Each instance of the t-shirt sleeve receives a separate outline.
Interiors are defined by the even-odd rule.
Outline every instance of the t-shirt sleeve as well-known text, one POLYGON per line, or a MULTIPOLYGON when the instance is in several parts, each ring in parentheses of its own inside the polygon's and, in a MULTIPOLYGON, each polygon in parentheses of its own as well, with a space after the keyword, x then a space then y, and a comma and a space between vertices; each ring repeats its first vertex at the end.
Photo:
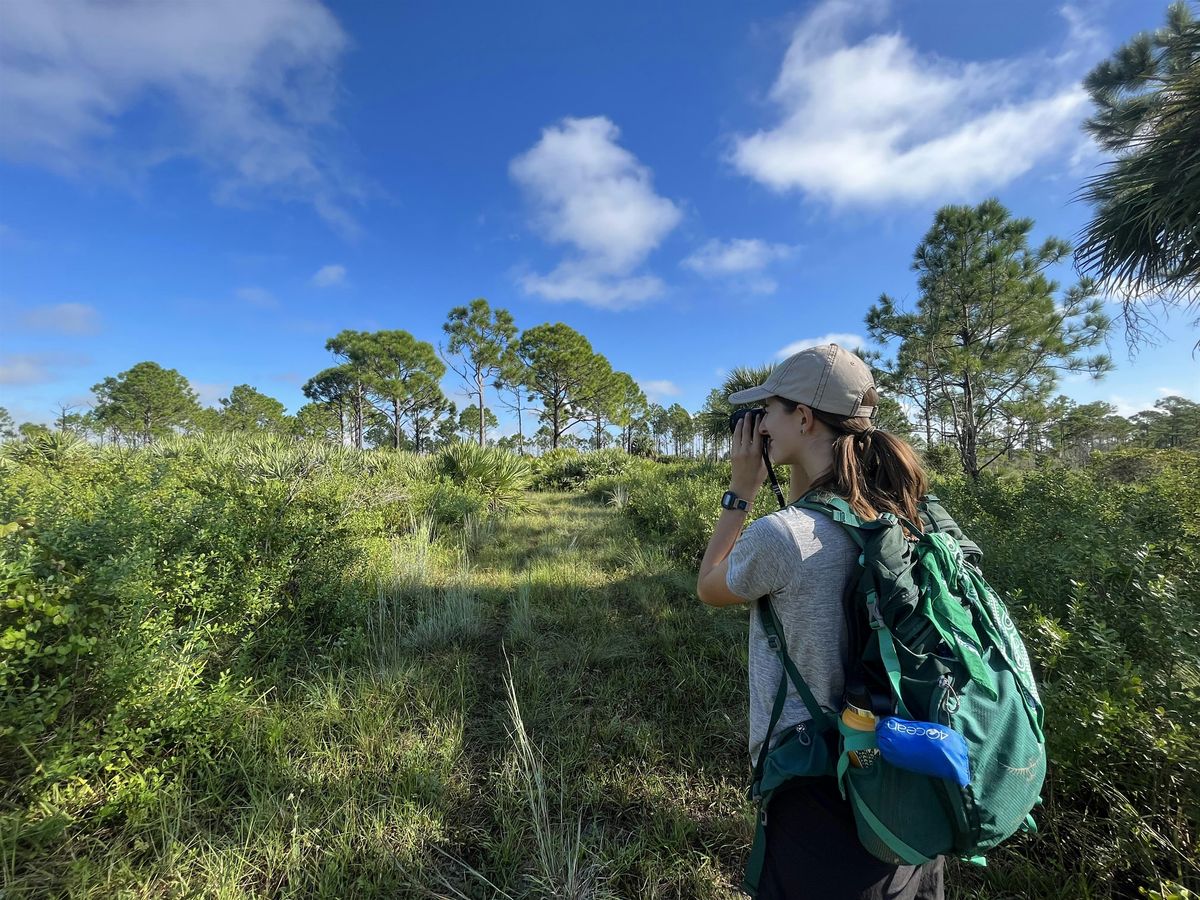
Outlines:
POLYGON ((765 595, 776 593, 786 585, 798 558, 798 551, 784 524, 768 516, 756 521, 740 535, 728 557, 727 584, 730 591, 749 602, 765 595))

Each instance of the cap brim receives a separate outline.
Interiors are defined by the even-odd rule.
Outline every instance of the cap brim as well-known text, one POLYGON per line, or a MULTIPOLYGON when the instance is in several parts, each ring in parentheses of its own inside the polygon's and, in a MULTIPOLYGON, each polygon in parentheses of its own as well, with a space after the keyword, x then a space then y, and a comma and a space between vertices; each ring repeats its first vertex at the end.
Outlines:
POLYGON ((774 396, 773 392, 760 385, 758 386, 734 393, 728 396, 728 401, 733 404, 738 405, 765 399, 774 396))

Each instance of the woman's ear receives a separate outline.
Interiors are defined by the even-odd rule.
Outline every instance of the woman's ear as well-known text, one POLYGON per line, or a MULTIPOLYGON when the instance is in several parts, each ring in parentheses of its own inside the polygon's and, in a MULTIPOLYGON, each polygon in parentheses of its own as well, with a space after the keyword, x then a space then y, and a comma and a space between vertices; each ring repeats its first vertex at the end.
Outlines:
POLYGON ((812 417, 810 408, 802 404, 798 404, 795 411, 800 417, 800 433, 804 434, 808 432, 810 427, 810 421, 812 417))

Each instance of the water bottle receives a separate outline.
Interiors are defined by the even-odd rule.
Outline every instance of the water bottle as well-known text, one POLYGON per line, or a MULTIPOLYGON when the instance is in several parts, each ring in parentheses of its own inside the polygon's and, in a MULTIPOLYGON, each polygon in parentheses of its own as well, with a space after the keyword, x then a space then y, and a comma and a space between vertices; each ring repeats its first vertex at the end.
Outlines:
MULTIPOLYGON (((870 706, 869 695, 852 695, 848 698, 846 706, 841 717, 846 726, 858 731, 874 732, 876 725, 876 717, 870 706)), ((868 768, 874 763, 879 754, 878 749, 865 749, 848 751, 849 763, 856 768, 868 768)))

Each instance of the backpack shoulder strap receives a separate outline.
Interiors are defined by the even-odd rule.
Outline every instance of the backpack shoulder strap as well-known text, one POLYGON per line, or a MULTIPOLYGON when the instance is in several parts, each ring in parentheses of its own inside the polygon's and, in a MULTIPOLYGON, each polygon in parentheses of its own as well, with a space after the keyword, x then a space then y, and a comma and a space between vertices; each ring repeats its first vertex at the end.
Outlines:
POLYGON ((866 539, 860 530, 864 524, 863 520, 855 513, 844 499, 832 493, 818 489, 809 492, 792 504, 792 506, 822 513, 841 525, 860 549, 864 548, 866 539))
POLYGON ((760 784, 770 748, 771 738, 780 719, 786 702, 788 681, 792 682, 810 714, 814 729, 819 736, 835 727, 835 719, 820 706, 811 692, 788 653, 781 626, 771 605, 769 596, 759 597, 756 605, 769 646, 777 653, 783 669, 780 678, 768 726, 754 767, 753 784, 760 784))
MULTIPOLYGON (((878 551, 880 545, 878 540, 871 544, 871 538, 880 536, 883 529, 907 527, 912 534, 919 534, 921 529, 887 511, 874 521, 865 522, 855 514, 844 499, 828 492, 819 490, 810 492, 794 505, 823 512, 841 524, 861 550, 858 560, 859 576, 851 581, 845 599, 847 625, 856 625, 855 608, 861 599, 871 629, 870 636, 875 639, 891 687, 893 703, 897 712, 906 718, 910 718, 901 693, 901 667, 891 632, 879 610, 879 594, 873 581, 867 579, 868 556, 878 551)), ((859 639, 855 632, 853 636, 857 646, 859 639)), ((855 661, 851 659, 849 668, 853 668, 855 661)))
MULTIPOLYGON (((762 596, 757 601, 758 612, 770 648, 776 652, 783 668, 783 680, 791 680, 811 716, 815 728, 819 731, 825 731, 833 725, 829 715, 816 700, 798 670, 788 652, 782 631, 782 627, 771 605, 769 596, 762 596)), ((768 740, 777 720, 773 710, 772 725, 768 732, 768 740)), ((780 691, 781 696, 786 692, 780 691)))

